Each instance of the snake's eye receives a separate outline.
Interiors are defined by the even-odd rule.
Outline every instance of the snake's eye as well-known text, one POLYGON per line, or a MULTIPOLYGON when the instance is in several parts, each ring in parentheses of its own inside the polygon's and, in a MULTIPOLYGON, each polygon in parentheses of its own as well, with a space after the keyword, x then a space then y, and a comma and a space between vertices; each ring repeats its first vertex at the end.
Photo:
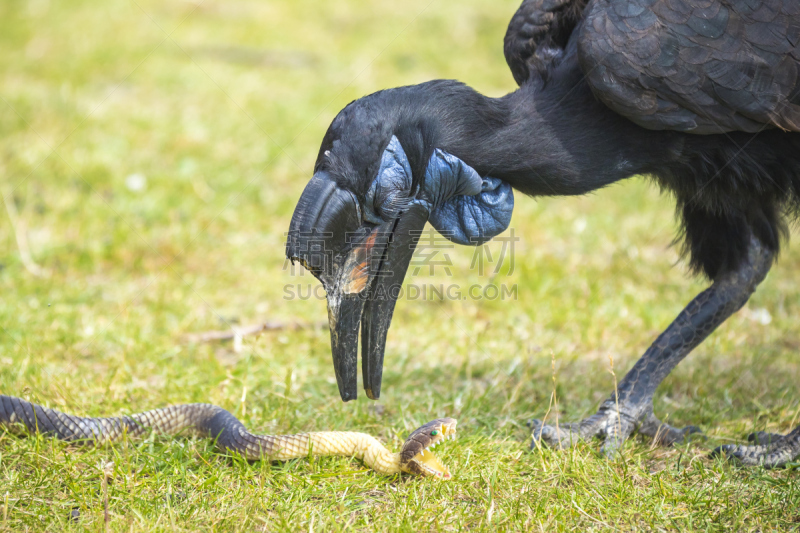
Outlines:
POLYGON ((439 433, 438 432, 437 430, 433 430, 431 433, 431 436, 435 436, 439 433))

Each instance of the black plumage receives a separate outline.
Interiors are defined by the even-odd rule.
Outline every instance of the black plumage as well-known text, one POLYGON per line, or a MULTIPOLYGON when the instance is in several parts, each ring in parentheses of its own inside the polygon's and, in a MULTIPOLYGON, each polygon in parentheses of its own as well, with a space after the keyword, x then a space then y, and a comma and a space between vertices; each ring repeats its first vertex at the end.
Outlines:
POLYGON ((800 3, 792 0, 753 1, 745 0, 594 0, 588 5, 582 0, 526 0, 511 22, 505 44, 506 58, 517 81, 522 84, 529 79, 531 70, 544 74, 554 58, 558 58, 570 38, 577 39, 579 61, 593 91, 601 101, 620 114, 647 128, 676 130, 704 134, 738 131, 757 132, 767 127, 777 127, 789 131, 800 131, 800 3))
POLYGON ((676 195, 686 249, 692 268, 713 278, 736 268, 744 257, 749 230, 756 232, 772 250, 777 251, 786 226, 785 215, 796 215, 800 193, 800 161, 794 154, 800 144, 797 135, 781 135, 770 131, 800 132, 800 3, 795 0, 591 0, 525 0, 513 18, 505 40, 506 59, 518 83, 535 85, 565 72, 564 64, 576 61, 594 97, 616 113, 649 130, 663 130, 666 143, 677 138, 666 131, 692 133, 683 139, 680 157, 666 162, 653 158, 646 172, 676 195))
MULTIPOLYGON (((500 98, 487 98, 459 82, 443 80, 382 91, 353 102, 338 114, 323 140, 312 181, 294 214, 286 254, 310 266, 326 287, 337 377, 343 399, 355 398, 355 365, 359 322, 362 330, 365 387, 372 398, 378 398, 384 347, 395 301, 374 303, 378 275, 391 266, 391 283, 401 284, 410 253, 385 242, 411 243, 408 233, 423 226, 427 215, 412 202, 425 189, 426 169, 436 149, 456 157, 483 177, 491 176, 530 196, 583 194, 635 175, 648 176, 675 198, 683 246, 692 269, 714 281, 708 289, 695 298, 644 354, 596 414, 579 423, 559 428, 537 425, 535 439, 562 446, 573 437, 604 436, 607 450, 613 450, 636 429, 663 444, 677 443, 693 429, 678 430, 661 423, 652 412, 652 398, 658 384, 686 355, 747 301, 777 257, 789 223, 800 215, 800 3, 796 0, 525 0, 512 18, 505 38, 504 53, 519 90, 500 98), (363 211, 380 212, 380 206, 367 205, 371 185, 381 178, 382 155, 394 136, 403 147, 414 179, 410 191, 400 191, 408 211, 396 210, 377 228, 358 215, 363 211), (306 232, 341 234, 345 229, 335 221, 348 219, 358 243, 373 247, 375 231, 386 232, 375 267, 364 268, 360 285, 352 284, 353 245, 328 240, 333 258, 328 272, 309 259, 306 232), (340 289, 363 286, 362 305, 340 289), (325 190, 338 200, 329 202, 304 197, 325 190), (335 205, 310 213, 308 205, 335 205)), ((761 448, 725 449, 744 461, 778 465, 800 454, 800 428, 783 440, 761 448)))

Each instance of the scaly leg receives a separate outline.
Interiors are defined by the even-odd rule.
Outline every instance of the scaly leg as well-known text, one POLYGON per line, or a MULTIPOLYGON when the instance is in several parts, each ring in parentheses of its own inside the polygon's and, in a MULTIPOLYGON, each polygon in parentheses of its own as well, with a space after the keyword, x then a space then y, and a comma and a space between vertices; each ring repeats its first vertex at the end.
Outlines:
POLYGON ((800 456, 800 426, 785 436, 761 432, 749 435, 748 440, 757 444, 748 446, 736 445, 725 445, 719 447, 712 452, 713 457, 723 455, 729 458, 736 460, 745 465, 752 466, 761 465, 767 467, 780 467, 800 456))
POLYGON ((557 426, 546 425, 540 421, 533 421, 533 448, 542 442, 557 448, 573 445, 579 440, 600 437, 604 439, 603 450, 611 456, 635 430, 654 438, 659 444, 668 445, 681 442, 690 434, 700 431, 694 427, 679 429, 662 424, 653 414, 653 396, 657 387, 676 365, 732 314, 743 306, 769 271, 773 261, 773 253, 767 249, 755 238, 751 238, 747 259, 738 270, 720 277, 688 305, 637 362, 617 386, 618 396, 615 392, 602 404, 597 413, 578 423, 557 426))

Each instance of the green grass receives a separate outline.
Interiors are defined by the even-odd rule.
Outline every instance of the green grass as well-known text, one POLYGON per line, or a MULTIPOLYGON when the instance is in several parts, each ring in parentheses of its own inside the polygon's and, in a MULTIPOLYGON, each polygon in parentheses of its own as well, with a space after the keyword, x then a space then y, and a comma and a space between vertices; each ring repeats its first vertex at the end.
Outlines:
MULTIPOLYGON (((174 403, 209 401, 229 409, 259 433, 349 428, 373 433, 396 450, 409 430, 442 414, 458 418, 461 438, 439 452, 454 474, 452 482, 379 477, 348 458, 252 464, 220 455, 205 441, 157 438, 112 448, 80 449, 40 437, 23 439, 0 432, 0 530, 103 530, 106 494, 111 530, 430 530, 490 529, 525 530, 760 530, 800 528, 800 478, 794 470, 741 469, 705 458, 712 445, 738 441, 754 429, 787 431, 798 423, 800 248, 789 249, 748 306, 725 324, 666 380, 656 396, 656 413, 676 424, 699 424, 710 436, 709 442, 666 451, 634 438, 617 461, 604 461, 591 443, 566 453, 528 452, 527 419, 545 415, 555 389, 560 421, 591 414, 613 388, 612 368, 619 377, 704 283, 689 279, 673 247, 673 204, 644 180, 633 180, 583 198, 530 200, 520 197, 512 224, 518 236, 513 273, 492 280, 518 286, 518 302, 437 300, 399 303, 387 348, 383 398, 341 404, 333 378, 328 333, 322 328, 277 331, 246 339, 238 354, 230 344, 187 344, 184 334, 267 320, 313 324, 325 319, 324 300, 284 300, 284 285, 313 282, 284 270, 283 241, 294 204, 310 175, 319 141, 336 112, 353 99, 379 89, 437 78, 457 78, 492 96, 514 89, 502 56, 501 37, 518 1, 251 0, 6 0, 0 5, 0 185, 12 211, 0 207, 0 391, 74 413, 111 416, 174 403), (31 259, 46 272, 36 277, 24 266, 16 235, 26 236, 31 259), (130 190, 136 173, 146 178, 144 190, 130 190), (106 492, 102 468, 114 462, 106 492)), ((428 280, 466 286, 493 282, 469 268, 472 249, 449 249, 453 277, 428 280)))

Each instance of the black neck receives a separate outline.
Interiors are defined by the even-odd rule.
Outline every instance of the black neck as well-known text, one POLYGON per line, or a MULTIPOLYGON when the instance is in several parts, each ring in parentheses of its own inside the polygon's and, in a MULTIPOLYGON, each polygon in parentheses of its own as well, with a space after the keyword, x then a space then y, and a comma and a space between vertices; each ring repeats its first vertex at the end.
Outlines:
POLYGON ((418 120, 433 120, 433 138, 426 142, 459 157, 483 175, 498 177, 528 195, 568 195, 583 194, 636 174, 647 173, 654 163, 674 157, 676 137, 645 130, 609 110, 594 97, 578 73, 568 74, 545 82, 533 82, 504 97, 495 99, 483 96, 466 86, 455 82, 434 82, 412 88, 409 112, 418 120))

